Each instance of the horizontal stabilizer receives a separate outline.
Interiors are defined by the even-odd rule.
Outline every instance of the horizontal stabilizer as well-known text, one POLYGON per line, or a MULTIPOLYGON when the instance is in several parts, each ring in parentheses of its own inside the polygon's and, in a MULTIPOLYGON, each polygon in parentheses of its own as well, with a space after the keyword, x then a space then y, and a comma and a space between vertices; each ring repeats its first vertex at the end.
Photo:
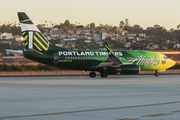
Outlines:
POLYGON ((4 49, 7 51, 20 54, 23 54, 23 51, 18 51, 14 50, 4 49))

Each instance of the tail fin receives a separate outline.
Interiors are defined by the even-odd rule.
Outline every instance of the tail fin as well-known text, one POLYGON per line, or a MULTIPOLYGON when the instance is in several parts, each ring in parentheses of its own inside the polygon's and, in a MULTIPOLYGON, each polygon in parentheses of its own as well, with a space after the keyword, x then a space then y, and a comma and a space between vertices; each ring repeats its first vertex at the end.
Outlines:
POLYGON ((27 13, 22 12, 18 12, 18 15, 19 19, 22 32, 22 36, 23 36, 26 48, 26 50, 33 49, 37 50, 38 51, 46 51, 52 49, 50 50, 63 49, 65 48, 60 48, 55 46, 51 44, 50 44, 48 40, 46 40, 44 36, 36 26, 29 18, 26 14, 27 13))

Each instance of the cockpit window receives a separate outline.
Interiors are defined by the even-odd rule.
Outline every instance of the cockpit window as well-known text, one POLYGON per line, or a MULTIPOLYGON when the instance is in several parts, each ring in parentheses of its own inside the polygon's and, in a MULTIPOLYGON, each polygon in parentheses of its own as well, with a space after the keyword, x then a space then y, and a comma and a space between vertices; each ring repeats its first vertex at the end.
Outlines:
POLYGON ((164 56, 164 59, 168 59, 168 57, 166 56, 164 56))

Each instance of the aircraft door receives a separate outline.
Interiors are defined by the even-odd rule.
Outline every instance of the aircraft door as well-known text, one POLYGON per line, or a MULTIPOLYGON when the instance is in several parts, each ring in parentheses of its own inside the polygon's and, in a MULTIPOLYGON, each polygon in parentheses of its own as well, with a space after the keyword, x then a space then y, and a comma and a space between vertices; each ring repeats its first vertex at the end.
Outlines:
POLYGON ((54 53, 54 63, 58 63, 59 61, 59 57, 58 53, 54 53))

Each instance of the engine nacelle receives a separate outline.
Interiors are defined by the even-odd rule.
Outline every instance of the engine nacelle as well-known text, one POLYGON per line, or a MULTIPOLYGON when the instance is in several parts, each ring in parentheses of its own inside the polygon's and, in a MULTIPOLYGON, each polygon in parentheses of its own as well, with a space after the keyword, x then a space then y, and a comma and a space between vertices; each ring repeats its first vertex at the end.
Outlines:
POLYGON ((128 65, 124 65, 120 66, 119 72, 121 73, 119 74, 139 74, 140 68, 140 66, 138 65, 130 64, 126 64, 128 65))

